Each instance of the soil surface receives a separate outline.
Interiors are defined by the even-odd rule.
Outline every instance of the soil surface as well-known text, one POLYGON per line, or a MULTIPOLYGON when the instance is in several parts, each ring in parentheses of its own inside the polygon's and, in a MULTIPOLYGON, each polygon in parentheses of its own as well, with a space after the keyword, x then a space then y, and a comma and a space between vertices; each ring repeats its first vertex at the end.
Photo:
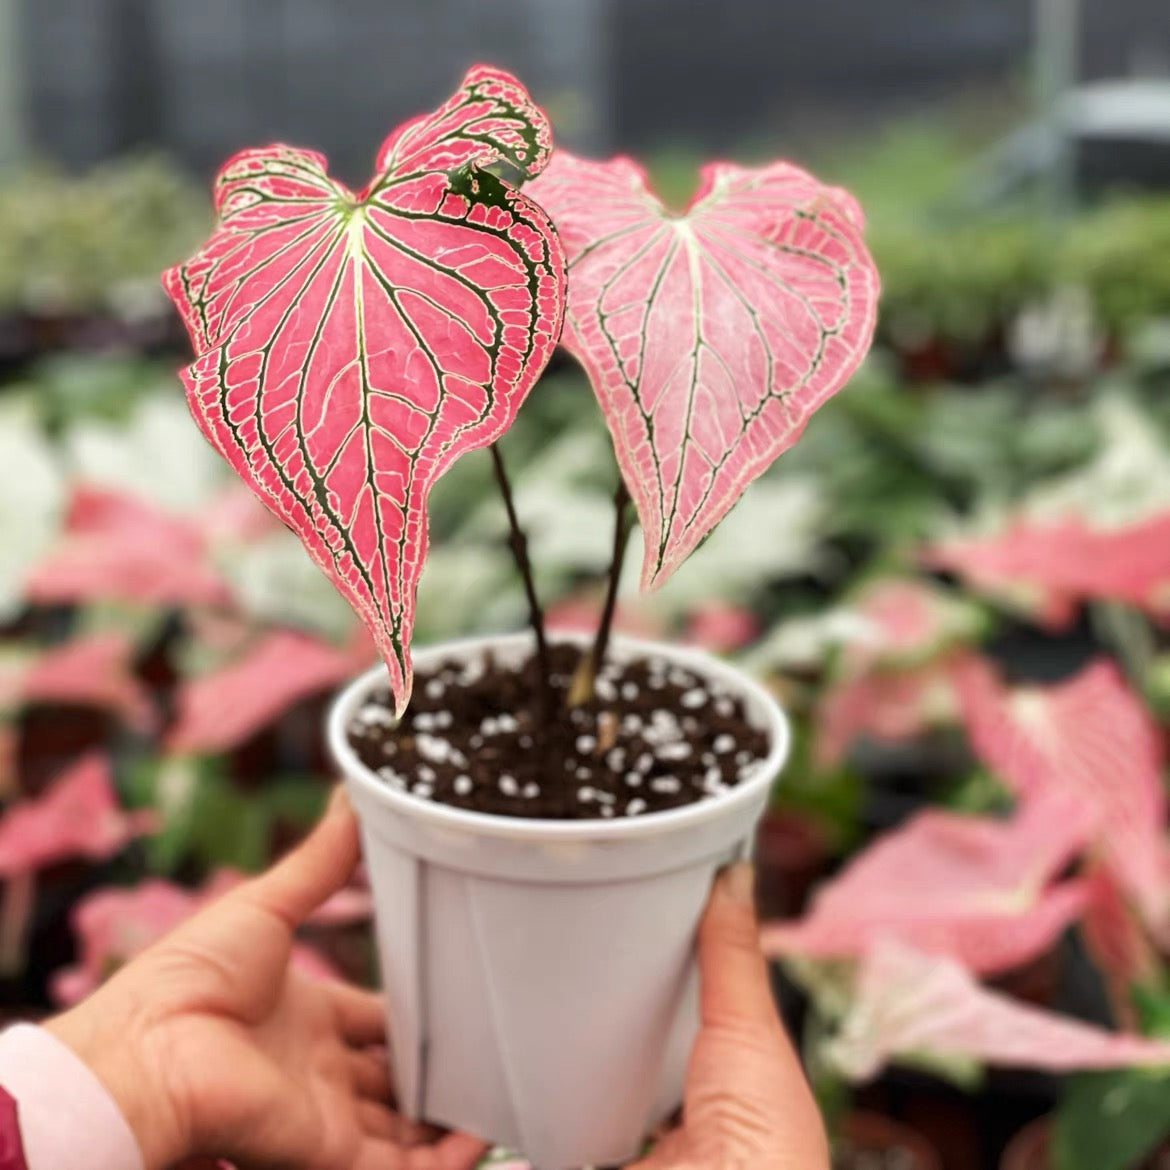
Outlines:
POLYGON ((662 657, 606 664, 598 677, 593 699, 569 710, 566 694, 583 650, 575 645, 551 644, 551 704, 540 682, 534 657, 518 667, 503 666, 491 656, 469 663, 454 659, 417 674, 410 705, 400 724, 395 722, 389 689, 375 691, 355 713, 348 728, 350 742, 360 759, 388 784, 421 798, 484 813, 532 818, 589 819, 638 816, 686 805, 723 792, 752 775, 770 749, 767 734, 747 721, 741 699, 662 657))

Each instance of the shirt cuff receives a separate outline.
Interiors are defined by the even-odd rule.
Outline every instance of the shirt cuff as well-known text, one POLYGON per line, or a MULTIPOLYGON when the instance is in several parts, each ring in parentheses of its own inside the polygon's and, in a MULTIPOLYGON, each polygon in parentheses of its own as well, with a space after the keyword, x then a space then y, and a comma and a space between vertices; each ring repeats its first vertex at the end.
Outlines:
POLYGON ((0 1033, 0 1083, 17 1102, 19 1122, 28 1170, 144 1170, 141 1154, 127 1121, 93 1072, 67 1047, 45 1030, 22 1023, 0 1033))

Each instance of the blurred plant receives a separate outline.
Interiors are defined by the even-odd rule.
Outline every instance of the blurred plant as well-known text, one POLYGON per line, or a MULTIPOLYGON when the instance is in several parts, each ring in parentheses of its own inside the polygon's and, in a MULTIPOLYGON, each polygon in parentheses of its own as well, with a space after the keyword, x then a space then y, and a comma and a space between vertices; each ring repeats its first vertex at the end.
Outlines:
POLYGON ((103 756, 89 755, 58 777, 43 796, 13 804, 0 819, 0 876, 5 882, 3 909, 0 919, 0 971, 11 975, 24 961, 25 931, 34 904, 36 872, 51 864, 73 858, 84 858, 94 862, 117 855, 134 837, 157 828, 157 818, 151 810, 127 812, 121 808, 114 790, 109 762, 103 756))
POLYGON ((0 309, 44 315, 99 311, 130 319, 159 315, 166 305, 157 286, 157 272, 188 250, 207 228, 208 208, 203 195, 169 164, 160 158, 131 158, 98 166, 84 176, 73 178, 42 165, 0 183, 0 309))

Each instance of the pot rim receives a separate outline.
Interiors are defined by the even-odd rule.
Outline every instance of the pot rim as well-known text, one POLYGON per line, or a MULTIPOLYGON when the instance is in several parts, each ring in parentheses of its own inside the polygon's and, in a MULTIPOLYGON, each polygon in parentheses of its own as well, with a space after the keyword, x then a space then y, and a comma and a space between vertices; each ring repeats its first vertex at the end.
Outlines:
MULTIPOLYGON (((355 678, 334 699, 325 722, 330 753, 348 781, 391 810, 439 829, 456 829, 488 837, 533 841, 619 841, 660 836, 718 818, 758 800, 762 789, 769 789, 789 755, 791 736, 789 720, 775 698, 759 683, 734 666, 698 648, 614 634, 610 648, 627 657, 656 655, 686 667, 746 699, 757 715, 762 715, 770 741, 769 753, 757 763, 754 774, 725 792, 673 809, 614 819, 545 819, 517 817, 466 810, 400 792, 384 782, 358 758, 345 732, 353 712, 371 689, 386 682, 385 668, 381 662, 355 678)), ((426 646, 414 654, 415 665, 440 657, 466 655, 491 647, 510 647, 531 641, 531 631, 458 638, 426 646)), ((587 644, 593 636, 574 632, 555 633, 553 641, 587 644)))

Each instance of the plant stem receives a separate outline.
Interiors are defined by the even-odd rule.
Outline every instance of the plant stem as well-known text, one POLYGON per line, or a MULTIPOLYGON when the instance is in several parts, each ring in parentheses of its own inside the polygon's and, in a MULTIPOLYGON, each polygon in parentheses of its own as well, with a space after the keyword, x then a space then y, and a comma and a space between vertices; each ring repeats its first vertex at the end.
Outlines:
POLYGON ((613 546, 606 593, 598 630, 590 653, 582 659, 571 684, 568 701, 570 706, 576 706, 592 697, 596 677, 603 664, 608 648, 616 606, 617 597, 625 555, 632 527, 629 511, 630 496, 620 475, 614 495, 615 520, 613 546))
POLYGON ((506 510, 510 531, 510 544, 523 584, 529 607, 529 618, 536 642, 536 657, 542 682, 541 691, 544 696, 546 709, 551 709, 550 678, 550 665, 544 623, 544 615, 537 597, 532 569, 528 554, 527 537, 520 525, 515 508, 511 487, 498 445, 494 442, 490 448, 497 482, 506 510))

